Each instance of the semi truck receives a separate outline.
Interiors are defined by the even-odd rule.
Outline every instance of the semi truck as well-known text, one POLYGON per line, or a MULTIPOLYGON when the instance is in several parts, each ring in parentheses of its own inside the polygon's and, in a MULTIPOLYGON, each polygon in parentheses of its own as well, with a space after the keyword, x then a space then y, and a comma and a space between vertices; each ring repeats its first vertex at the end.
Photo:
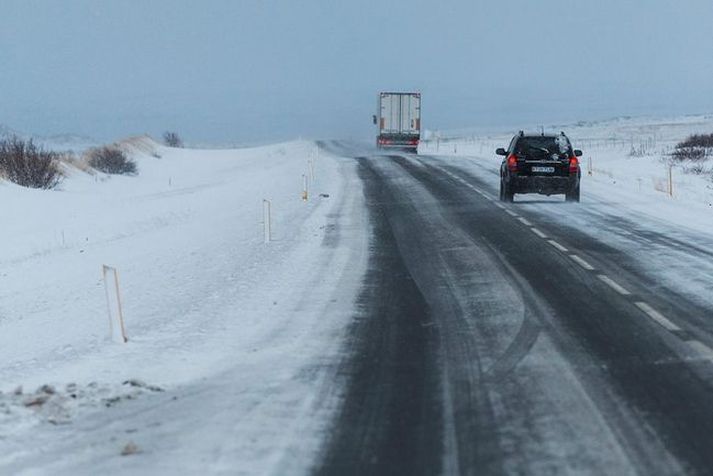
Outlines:
POLYGON ((373 122, 378 127, 378 132, 376 144, 379 149, 404 149, 416 151, 420 140, 421 122, 421 94, 416 92, 381 92, 378 97, 377 114, 373 116, 373 122))

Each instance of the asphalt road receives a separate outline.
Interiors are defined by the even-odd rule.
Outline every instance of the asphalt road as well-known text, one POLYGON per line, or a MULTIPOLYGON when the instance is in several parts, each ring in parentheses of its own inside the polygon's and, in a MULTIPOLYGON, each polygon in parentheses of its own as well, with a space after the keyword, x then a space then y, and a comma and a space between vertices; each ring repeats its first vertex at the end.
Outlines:
POLYGON ((637 258, 582 228, 596 226, 618 231, 634 244, 713 261, 706 243, 692 243, 618 218, 587 213, 585 203, 502 204, 497 201, 496 178, 485 178, 444 159, 398 154, 355 157, 369 209, 372 232, 370 264, 339 372, 346 391, 316 474, 706 474, 713 473, 713 326, 707 321, 713 314, 706 301, 692 298, 690 293, 662 285, 637 258))

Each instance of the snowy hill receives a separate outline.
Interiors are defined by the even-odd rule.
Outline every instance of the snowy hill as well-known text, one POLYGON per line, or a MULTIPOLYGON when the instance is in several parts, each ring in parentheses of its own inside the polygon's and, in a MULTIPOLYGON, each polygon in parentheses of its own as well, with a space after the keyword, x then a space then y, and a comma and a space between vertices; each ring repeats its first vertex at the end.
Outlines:
MULTIPOLYGON (((240 444, 228 457, 247 469, 265 467, 275 455, 288 453, 281 445, 301 438, 279 440, 295 424, 295 408, 307 408, 314 393, 299 377, 335 351, 337 339, 350 317, 352 304, 366 256, 367 233, 356 176, 344 172, 349 165, 317 152, 315 143, 302 141, 252 149, 215 151, 166 148, 144 137, 121 142, 139 163, 137 177, 92 175, 76 172, 55 191, 24 189, 9 183, 0 183, 0 201, 6 205, 0 229, 0 377, 0 473, 15 473, 29 464, 53 473, 69 467, 93 474, 98 464, 108 471, 119 466, 131 474, 131 463, 121 459, 120 452, 126 443, 135 442, 142 452, 151 453, 151 445, 159 445, 183 471, 196 472, 205 468, 202 450, 215 439, 235 431, 221 412, 241 407, 248 420, 242 421, 240 444), (128 344, 108 340, 109 326, 101 266, 112 265, 119 271, 128 344), (123 413, 164 406, 158 427, 123 413), (263 198, 272 201, 272 243, 264 243, 263 198), (314 177, 308 202, 302 200, 303 174, 314 177), (338 229, 353 228, 349 236, 340 237, 338 229), (122 405, 125 400, 138 400, 139 407, 122 405), (114 422, 123 421, 129 426, 119 429, 114 422), (168 430, 167 438, 156 436, 168 430)), ((302 438, 306 456, 318 442, 302 438)), ((330 412, 323 408, 324 419, 309 420, 317 431, 330 412)), ((290 467, 308 463, 295 458, 290 467)))

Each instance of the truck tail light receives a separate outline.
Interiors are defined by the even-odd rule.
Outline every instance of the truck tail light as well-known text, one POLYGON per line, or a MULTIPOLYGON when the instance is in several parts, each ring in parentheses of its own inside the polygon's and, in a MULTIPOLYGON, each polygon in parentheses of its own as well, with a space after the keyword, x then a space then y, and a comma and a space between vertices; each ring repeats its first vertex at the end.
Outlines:
POLYGON ((569 161, 569 170, 570 174, 576 174, 578 171, 579 165, 579 161, 577 157, 576 156, 572 156, 569 161))
POLYGON ((507 159, 507 163, 508 169, 512 172, 516 172, 518 167, 517 164, 517 159, 516 155, 512 154, 510 155, 509 155, 507 159))

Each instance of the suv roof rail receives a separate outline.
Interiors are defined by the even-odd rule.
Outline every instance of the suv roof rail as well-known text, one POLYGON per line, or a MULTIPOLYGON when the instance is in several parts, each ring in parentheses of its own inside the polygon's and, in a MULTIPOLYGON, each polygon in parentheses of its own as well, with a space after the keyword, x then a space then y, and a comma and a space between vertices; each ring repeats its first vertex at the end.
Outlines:
POLYGON ((524 137, 524 131, 522 130, 521 129, 518 133, 518 134, 520 137, 524 137))

